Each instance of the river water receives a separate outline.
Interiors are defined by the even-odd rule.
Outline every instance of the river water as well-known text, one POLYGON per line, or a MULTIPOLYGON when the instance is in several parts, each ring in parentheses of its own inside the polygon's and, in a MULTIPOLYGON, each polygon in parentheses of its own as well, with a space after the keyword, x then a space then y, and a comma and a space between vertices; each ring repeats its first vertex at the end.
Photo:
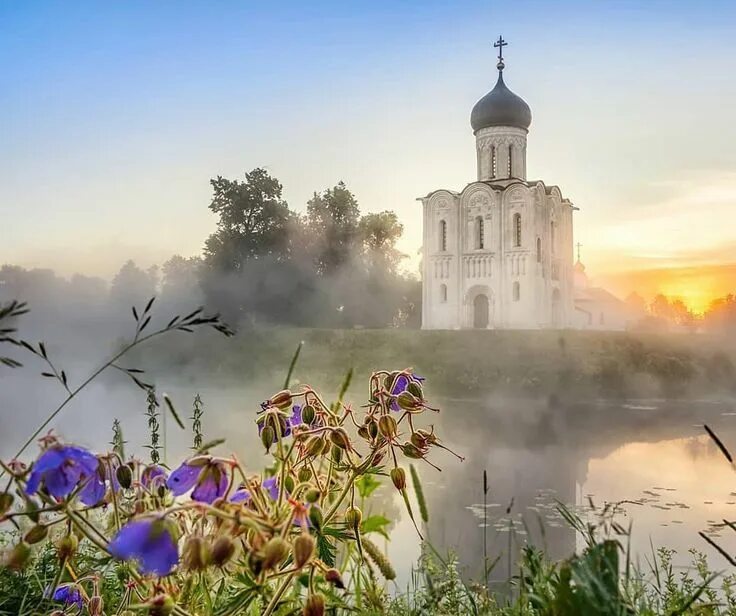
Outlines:
MULTIPOLYGON (((653 547, 665 546, 675 550, 675 565, 688 566, 692 547, 707 553, 715 569, 726 569, 727 563, 697 535, 725 519, 736 519, 736 478, 730 465, 705 434, 702 425, 708 423, 736 450, 736 402, 729 400, 674 401, 656 400, 615 401, 583 400, 566 404, 508 398, 467 399, 445 398, 428 384, 430 400, 442 409, 439 414, 427 413, 424 423, 432 423, 445 444, 466 457, 462 463, 448 453, 439 451, 431 456, 442 472, 418 462, 429 509, 428 538, 439 551, 454 550, 467 578, 481 579, 485 537, 488 560, 499 560, 491 578, 503 580, 514 565, 514 555, 525 540, 544 545, 553 558, 566 558, 582 544, 556 511, 558 501, 589 517, 591 504, 600 509, 606 502, 624 501, 617 519, 624 526, 631 524, 631 547, 644 567, 653 547), (487 471, 489 490, 484 508, 482 472, 487 471)), ((158 379, 161 391, 169 391, 185 418, 195 391, 200 393, 205 405, 205 438, 227 437, 223 450, 235 451, 254 472, 267 462, 252 422, 261 401, 278 388, 283 375, 274 373, 273 382, 208 386, 208 379, 171 374, 158 379)), ((95 384, 59 416, 53 427, 65 438, 93 448, 109 441, 112 418, 121 418, 130 451, 140 451, 145 439, 144 398, 138 389, 110 377, 95 384)), ((61 396, 54 385, 24 372, 0 377, 0 456, 7 458, 61 396)), ((387 549, 403 584, 419 555, 420 542, 392 487, 385 486, 369 509, 395 519, 387 549)), ((171 463, 187 454, 190 437, 168 422, 166 455, 171 463)), ((736 553, 736 533, 720 533, 719 541, 736 553)), ((363 402, 357 389, 349 396, 356 405, 363 402)))

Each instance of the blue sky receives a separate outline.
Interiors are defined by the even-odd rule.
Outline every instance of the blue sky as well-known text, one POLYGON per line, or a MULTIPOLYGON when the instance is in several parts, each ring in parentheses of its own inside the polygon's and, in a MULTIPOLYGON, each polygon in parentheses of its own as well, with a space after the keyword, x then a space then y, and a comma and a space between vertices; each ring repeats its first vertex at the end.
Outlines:
POLYGON ((495 82, 493 41, 501 32, 508 41, 506 83, 529 102, 534 116, 529 138, 528 177, 559 186, 581 208, 575 227, 593 271, 704 259, 736 262, 732 230, 736 217, 736 83, 735 2, 273 2, 0 2, 0 214, 5 225, 0 261, 110 276, 128 256, 147 266, 175 253, 196 254, 215 225, 209 210, 209 178, 219 174, 234 177, 255 166, 265 166, 282 181, 291 206, 301 210, 312 192, 345 180, 365 210, 396 209, 407 229, 402 248, 414 256, 421 238, 418 196, 440 187, 459 188, 475 178, 474 143, 469 124, 470 108, 495 82))

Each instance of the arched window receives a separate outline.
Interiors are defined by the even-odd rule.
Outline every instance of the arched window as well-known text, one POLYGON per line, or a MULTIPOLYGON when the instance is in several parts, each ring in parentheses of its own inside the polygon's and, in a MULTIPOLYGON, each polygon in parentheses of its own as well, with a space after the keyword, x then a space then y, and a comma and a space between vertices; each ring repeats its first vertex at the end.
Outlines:
POLYGON ((517 247, 521 247, 522 243, 522 224, 521 215, 517 212, 513 217, 514 246, 517 247))
POLYGON ((507 177, 511 178, 512 176, 512 172, 513 168, 512 164, 513 150, 513 146, 509 144, 508 149, 507 174, 507 177))
POLYGON ((536 258, 538 263, 542 263, 542 245, 541 238, 537 236, 536 243, 536 258))
POLYGON ((440 302, 442 303, 446 303, 447 301, 447 285, 445 284, 441 284, 440 287, 440 302))
POLYGON ((513 289, 512 293, 513 301, 516 301, 515 302, 520 300, 520 283, 516 280, 513 284, 513 289))
POLYGON ((491 149, 491 177, 496 179, 497 175, 497 155, 496 146, 492 144, 491 149))
POLYGON ((477 216, 475 220, 475 249, 484 249, 484 221, 482 216, 477 216))
POLYGON ((550 239, 551 253, 554 254, 555 252, 555 223, 551 221, 550 226, 550 239))
POLYGON ((445 220, 440 220, 439 225, 439 251, 447 251, 447 224, 445 220))

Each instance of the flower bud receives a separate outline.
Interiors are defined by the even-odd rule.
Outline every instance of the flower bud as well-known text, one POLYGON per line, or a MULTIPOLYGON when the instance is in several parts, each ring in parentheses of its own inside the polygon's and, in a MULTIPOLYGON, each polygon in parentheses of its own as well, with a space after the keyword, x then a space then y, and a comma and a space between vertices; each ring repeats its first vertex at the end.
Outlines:
POLYGON ((88 605, 88 611, 90 616, 103 616, 104 601, 101 596, 97 595, 93 595, 90 599, 88 605))
POLYGON ((319 436, 313 436, 306 442, 306 452, 310 455, 314 456, 318 456, 322 454, 324 446, 325 441, 326 440, 319 436))
POLYGON ((343 449, 336 445, 333 445, 331 451, 331 457, 334 462, 338 464, 342 461, 343 449))
POLYGON ((293 552, 293 558, 296 568, 299 569, 306 565, 312 557, 315 547, 315 542, 311 535, 307 533, 302 533, 295 539, 292 552, 293 552))
POLYGON ((13 548, 7 556, 4 565, 13 570, 22 570, 29 560, 31 553, 31 549, 27 543, 22 542, 13 547, 13 548))
POLYGON ((407 391, 402 391, 397 397, 397 402, 399 407, 410 412, 415 412, 421 409, 422 405, 421 401, 413 395, 407 391))
POLYGON ((295 483, 294 477, 290 475, 286 475, 284 479, 284 487, 287 493, 291 493, 294 491, 295 483))
POLYGON ((133 476, 131 467, 127 464, 123 464, 118 466, 115 472, 117 480, 121 487, 125 489, 131 488, 133 476))
POLYGON ((285 389, 272 396, 269 401, 269 405, 277 407, 282 410, 290 407, 292 399, 292 394, 289 389, 285 389))
POLYGON ((323 516, 320 506, 313 504, 309 507, 308 514, 309 521, 313 527, 317 530, 321 530, 323 523, 323 516))
POLYGON ((368 430, 369 436, 373 439, 374 439, 378 436, 379 432, 379 426, 378 422, 374 421, 373 421, 368 424, 368 430))
POLYGON ((427 446, 427 442, 425 437, 419 432, 413 432, 410 437, 410 440, 413 445, 419 449, 423 449, 427 446))
POLYGON ((232 540, 227 535, 222 535, 217 537, 211 547, 210 556, 212 564, 218 567, 223 567, 232 557, 235 551, 235 546, 232 540))
POLYGON ((269 540, 264 547, 264 557, 263 566, 265 570, 274 569, 282 562, 289 552, 289 545, 285 540, 278 536, 276 536, 269 540))
POLYGON ((332 568, 328 569, 324 576, 326 581, 330 583, 340 589, 344 589, 345 587, 342 577, 340 573, 337 569, 332 568))
POLYGON ((316 417, 316 411, 314 406, 308 404, 303 407, 302 412, 302 422, 308 425, 312 425, 316 417))
POLYGON ((298 478, 300 482, 308 482, 312 477, 312 470, 306 465, 301 467, 298 473, 298 478))
POLYGON ((405 442, 401 447, 402 451, 406 457, 413 459, 424 459, 424 453, 417 447, 413 444, 409 442, 405 442))
POLYGON ((149 616, 169 616, 173 611, 175 607, 175 604, 172 598, 168 594, 162 593, 152 598, 148 603, 149 609, 149 616))
POLYGON ((421 384, 417 382, 412 380, 407 387, 407 391, 420 400, 423 400, 423 392, 421 384))
POLYGON ((43 541, 48 535, 48 527, 40 524, 34 526, 25 534, 24 541, 30 545, 43 541))
POLYGON ((345 520, 347 527, 352 529, 356 531, 358 530, 362 521, 362 513, 360 509, 356 507, 351 507, 346 510, 345 515, 345 520))
POLYGON ((325 610, 325 601, 323 595, 316 593, 308 596, 307 600, 304 606, 303 612, 303 616, 324 616, 325 610))
POLYGON ((3 516, 11 507, 14 501, 14 497, 10 492, 0 493, 0 516, 3 516))
POLYGON ((261 440, 265 448, 267 453, 269 452, 271 447, 276 439, 276 433, 274 428, 270 425, 265 425, 261 432, 261 440))
POLYGON ((350 441, 349 436, 345 429, 341 427, 333 429, 330 433, 330 441, 338 447, 342 449, 348 449, 350 446, 350 441))
POLYGON ((182 562, 185 568, 191 571, 199 571, 205 569, 208 565, 210 561, 211 551, 209 546, 202 536, 198 535, 191 535, 185 542, 182 552, 182 562))
POLYGON ((57 552, 60 560, 69 560, 76 552, 79 541, 76 535, 72 534, 69 534, 62 537, 57 543, 57 552))
POLYGON ((320 499, 321 493, 319 489, 316 488, 312 488, 306 491, 305 498, 306 502, 311 504, 315 503, 320 499))
POLYGON ((250 552, 248 555, 248 564, 251 571, 255 577, 260 575, 264 568, 264 558, 261 553, 255 552, 250 552))
POLYGON ((406 474, 403 468, 397 467, 390 471, 390 476, 393 483, 397 490, 401 490, 405 489, 406 485, 406 474))
POLYGON ((398 428, 397 423, 393 416, 389 415, 382 415, 378 421, 378 429, 380 433, 388 439, 392 439, 397 433, 398 428))
POLYGON ((363 425, 358 428, 357 432, 358 436, 359 436, 364 439, 368 439, 370 438, 370 434, 367 425, 363 425))

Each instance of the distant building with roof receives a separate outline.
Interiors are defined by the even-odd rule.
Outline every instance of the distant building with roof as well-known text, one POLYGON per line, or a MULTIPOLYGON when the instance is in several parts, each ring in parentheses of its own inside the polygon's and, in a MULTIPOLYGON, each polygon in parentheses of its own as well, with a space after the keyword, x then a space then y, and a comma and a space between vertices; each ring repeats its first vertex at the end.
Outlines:
POLYGON ((592 286, 578 252, 578 257, 574 267, 574 289, 573 293, 574 309, 574 318, 573 327, 580 329, 608 330, 621 331, 629 329, 641 320, 645 314, 636 310, 633 306, 618 298, 604 288, 592 286))
POLYGON ((563 196, 559 188, 539 180, 528 181, 526 159, 528 130, 531 123, 531 111, 526 102, 508 89, 504 81, 503 39, 499 38, 498 78, 495 87, 474 105, 470 120, 476 143, 477 179, 458 192, 446 189, 434 190, 423 198, 422 323, 423 329, 496 328, 563 328, 577 326, 578 317, 574 301, 573 254, 573 204, 563 196))

